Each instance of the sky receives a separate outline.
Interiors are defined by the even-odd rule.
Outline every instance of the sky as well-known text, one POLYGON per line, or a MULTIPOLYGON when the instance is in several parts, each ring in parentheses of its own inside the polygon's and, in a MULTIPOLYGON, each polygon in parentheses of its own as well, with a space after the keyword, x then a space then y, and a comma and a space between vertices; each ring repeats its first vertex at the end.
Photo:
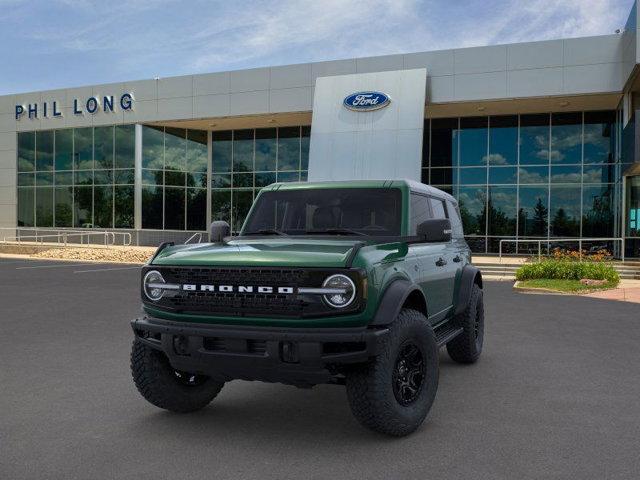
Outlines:
POLYGON ((348 58, 517 42, 607 34, 623 28, 634 0, 213 0, 0 0, 0 95, 141 79, 348 58))

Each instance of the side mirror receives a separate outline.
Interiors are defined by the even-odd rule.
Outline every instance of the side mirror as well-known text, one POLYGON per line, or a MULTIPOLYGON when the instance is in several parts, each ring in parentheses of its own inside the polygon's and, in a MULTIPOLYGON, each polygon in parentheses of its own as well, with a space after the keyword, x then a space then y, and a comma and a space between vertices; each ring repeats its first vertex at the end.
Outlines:
POLYGON ((417 235, 422 238, 427 242, 447 242, 451 241, 451 223, 449 219, 429 219, 419 224, 417 228, 417 235))
POLYGON ((230 225, 225 221, 215 221, 211 223, 209 235, 209 241, 213 243, 222 243, 223 238, 230 235, 230 225))

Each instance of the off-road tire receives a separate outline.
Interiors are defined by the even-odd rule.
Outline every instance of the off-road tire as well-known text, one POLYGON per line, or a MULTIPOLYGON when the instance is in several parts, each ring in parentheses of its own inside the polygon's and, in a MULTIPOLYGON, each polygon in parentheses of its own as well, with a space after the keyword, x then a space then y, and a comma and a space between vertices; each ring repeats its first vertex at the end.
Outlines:
POLYGON ((131 369, 134 382, 139 392, 148 402, 160 408, 179 413, 186 413, 200 410, 209 404, 218 394, 225 383, 215 381, 207 377, 200 377, 197 384, 190 385, 181 380, 176 376, 176 372, 170 364, 165 354, 146 345, 136 339, 132 344, 131 361, 131 369))
POLYGON ((448 355, 455 361, 459 363, 469 364, 474 363, 478 360, 482 351, 484 334, 484 319, 483 290, 474 282, 469 301, 465 310, 454 319, 454 323, 458 326, 463 328, 463 332, 452 340, 446 344, 448 355))
POLYGON ((423 313, 410 309, 402 309, 395 321, 389 326, 390 330, 384 341, 380 354, 367 364, 354 369, 346 374, 346 390, 352 413, 363 426, 378 432, 394 436, 402 436, 410 434, 422 424, 434 401, 438 385, 439 370, 438 357, 438 348, 434 332, 423 313), (424 369, 424 375, 421 386, 412 403, 405 405, 401 404, 394 390, 394 374, 402 350, 407 344, 417 346, 421 352, 424 369))

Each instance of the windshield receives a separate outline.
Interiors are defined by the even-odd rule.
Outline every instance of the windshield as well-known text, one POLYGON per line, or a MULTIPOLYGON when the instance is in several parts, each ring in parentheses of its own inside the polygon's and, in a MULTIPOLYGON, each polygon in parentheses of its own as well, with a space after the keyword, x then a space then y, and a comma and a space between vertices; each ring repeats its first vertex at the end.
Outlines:
POLYGON ((315 234, 338 235, 347 235, 396 236, 400 235, 401 215, 401 193, 399 189, 379 188, 338 188, 334 189, 296 190, 266 192, 260 195, 242 231, 242 235, 311 235, 315 234))

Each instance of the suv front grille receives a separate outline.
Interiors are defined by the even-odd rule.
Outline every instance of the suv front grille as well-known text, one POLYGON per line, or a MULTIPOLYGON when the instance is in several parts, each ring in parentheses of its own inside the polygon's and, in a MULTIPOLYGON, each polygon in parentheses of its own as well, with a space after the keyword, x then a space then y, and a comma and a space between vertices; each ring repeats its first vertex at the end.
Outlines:
MULTIPOLYGON (((230 292, 191 290, 181 290, 167 293, 159 302, 151 302, 142 294, 143 300, 150 305, 175 312, 228 316, 283 317, 297 318, 330 314, 352 313, 361 307, 357 298, 353 304, 345 309, 338 311, 326 305, 319 295, 304 295, 296 293, 258 293, 257 287, 274 287, 274 292, 280 287, 291 287, 296 292, 299 287, 319 287, 329 275, 337 273, 337 270, 290 268, 220 268, 198 267, 167 267, 163 268, 149 267, 143 270, 142 277, 150 269, 159 270, 167 284, 217 285, 232 286, 234 291, 230 292), (254 292, 237 293, 237 286, 254 286, 254 292)), ((360 285, 358 272, 351 270, 340 271, 351 276, 356 285, 360 285)))

